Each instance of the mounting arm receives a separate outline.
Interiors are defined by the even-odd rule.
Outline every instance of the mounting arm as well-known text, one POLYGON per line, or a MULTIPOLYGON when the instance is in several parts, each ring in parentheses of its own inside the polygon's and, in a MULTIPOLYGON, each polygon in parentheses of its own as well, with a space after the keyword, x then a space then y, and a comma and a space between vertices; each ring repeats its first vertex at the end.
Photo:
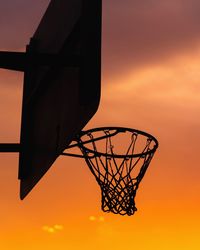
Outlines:
POLYGON ((0 152, 6 152, 4 153, 15 152, 20 152, 20 144, 18 143, 0 143, 0 152))
POLYGON ((14 52, 0 51, 0 68, 24 72, 26 71, 26 69, 32 66, 53 66, 74 67, 79 67, 81 63, 81 57, 77 55, 67 55, 69 56, 58 55, 43 53, 36 53, 18 52, 14 52))

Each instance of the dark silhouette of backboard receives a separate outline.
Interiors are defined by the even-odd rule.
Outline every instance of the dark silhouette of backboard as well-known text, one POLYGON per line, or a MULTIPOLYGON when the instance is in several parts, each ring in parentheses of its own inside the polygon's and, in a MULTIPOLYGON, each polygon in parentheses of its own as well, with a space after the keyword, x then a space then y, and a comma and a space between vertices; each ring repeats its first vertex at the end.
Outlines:
POLYGON ((40 23, 27 48, 27 53, 28 63, 25 70, 22 115, 21 138, 21 145, 19 161, 20 196, 22 200, 32 189, 51 166, 56 159, 65 149, 71 142, 78 132, 79 133, 97 111, 100 98, 101 58, 101 0, 52 0, 49 5, 45 14, 40 23))

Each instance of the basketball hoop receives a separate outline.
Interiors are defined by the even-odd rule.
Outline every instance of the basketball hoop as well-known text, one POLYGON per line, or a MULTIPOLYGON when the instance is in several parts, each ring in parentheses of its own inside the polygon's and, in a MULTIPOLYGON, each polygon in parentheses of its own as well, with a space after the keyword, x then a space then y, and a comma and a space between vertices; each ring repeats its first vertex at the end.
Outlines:
MULTIPOLYGON (((158 141, 150 134, 137 130, 128 128, 116 127, 101 127, 81 132, 77 139, 77 143, 69 147, 79 146, 83 156, 78 156, 84 158, 90 170, 95 177, 101 189, 102 199, 102 210, 105 212, 110 212, 122 215, 133 215, 137 210, 134 199, 139 185, 158 146, 158 141)), ((67 155, 69 154, 65 153, 63 154, 67 155)))

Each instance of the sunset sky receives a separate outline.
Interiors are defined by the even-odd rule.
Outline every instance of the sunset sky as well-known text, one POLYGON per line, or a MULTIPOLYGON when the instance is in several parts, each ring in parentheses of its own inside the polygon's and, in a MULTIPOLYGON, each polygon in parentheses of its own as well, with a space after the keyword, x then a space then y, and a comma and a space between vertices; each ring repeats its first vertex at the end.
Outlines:
MULTIPOLYGON (((18 161, 18 153, 0 154, 0 219, 0 249, 11 250, 87 250, 119 250, 123 249, 154 250, 200 250, 200 244, 200 171, 199 166, 200 128, 200 0, 104 0, 103 5, 102 62, 102 94, 99 109, 86 128, 105 126, 124 126, 146 131, 155 136, 159 142, 159 148, 139 188, 136 198, 137 212, 132 216, 121 216, 101 212, 101 204, 100 189, 83 160, 60 156, 53 166, 25 200, 19 200, 18 161)), ((24 51, 42 16, 50 1, 44 0, 37 1, 27 0, 1 0, 0 5, 0 50, 17 51, 24 51)), ((0 70, 0 130, 0 142, 19 142, 20 133, 23 74, 14 71, 0 70)))

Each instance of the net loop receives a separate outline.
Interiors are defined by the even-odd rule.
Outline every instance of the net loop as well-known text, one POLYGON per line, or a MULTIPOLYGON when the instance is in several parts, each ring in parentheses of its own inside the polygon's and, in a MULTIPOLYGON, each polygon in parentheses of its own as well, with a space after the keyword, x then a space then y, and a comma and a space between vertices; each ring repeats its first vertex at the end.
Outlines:
POLYGON ((135 205, 135 200, 136 192, 141 181, 158 146, 157 140, 152 136, 144 132, 127 128, 107 127, 105 128, 98 128, 83 132, 82 133, 79 139, 79 146, 82 152, 86 162, 90 170, 95 177, 101 189, 102 199, 102 211, 109 212, 122 215, 133 215, 137 209, 135 205), (122 154, 117 151, 118 149, 124 150, 122 154), (122 148, 122 140, 125 145, 122 148), (93 157, 89 157, 92 152, 93 157), (100 141, 99 138, 103 138, 100 141))

